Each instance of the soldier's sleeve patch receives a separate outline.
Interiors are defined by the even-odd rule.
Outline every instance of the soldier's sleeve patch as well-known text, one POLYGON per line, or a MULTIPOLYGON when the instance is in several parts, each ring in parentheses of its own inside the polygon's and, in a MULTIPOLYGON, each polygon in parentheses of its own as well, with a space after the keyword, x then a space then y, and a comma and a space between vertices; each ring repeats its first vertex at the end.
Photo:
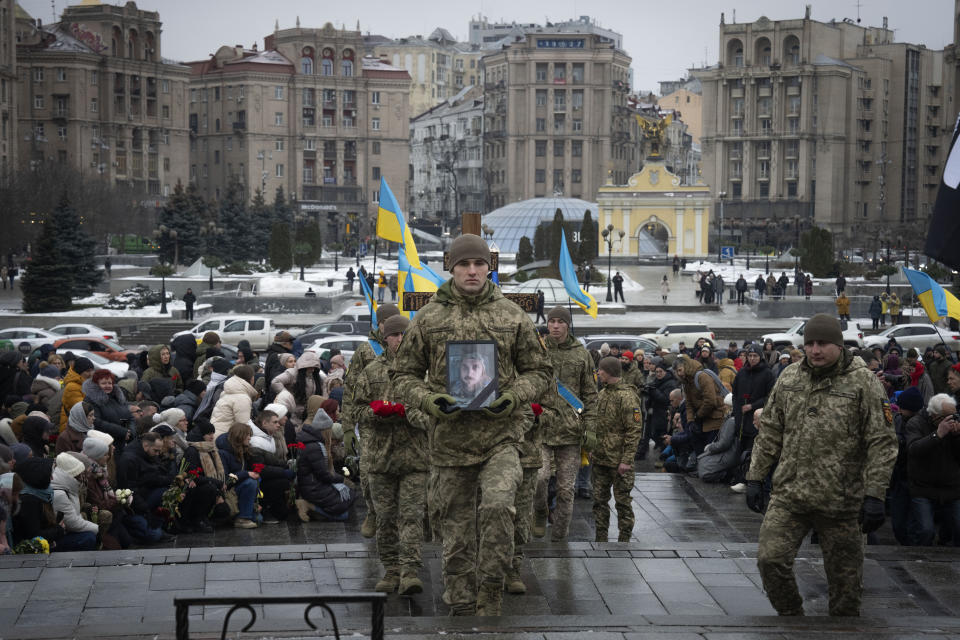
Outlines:
POLYGON ((633 421, 636 423, 640 423, 642 420, 642 416, 641 409, 639 408, 634 408, 633 411, 633 421))
POLYGON ((547 351, 547 347, 543 337, 538 331, 537 336, 537 337, 543 351, 545 352, 547 351))
POLYGON ((885 419, 888 424, 893 424, 893 416, 889 401, 884 400, 882 404, 883 413, 885 419))

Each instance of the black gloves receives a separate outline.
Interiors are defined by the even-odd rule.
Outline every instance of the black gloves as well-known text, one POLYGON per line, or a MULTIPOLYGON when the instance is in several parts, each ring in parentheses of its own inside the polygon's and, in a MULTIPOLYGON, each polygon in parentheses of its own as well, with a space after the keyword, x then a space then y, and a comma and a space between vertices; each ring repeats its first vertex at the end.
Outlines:
POLYGON ((422 410, 437 419, 445 420, 454 418, 462 409, 456 406, 456 399, 449 395, 438 393, 434 393, 426 396, 423 400, 421 406, 422 410))
POLYGON ((517 399, 514 393, 507 391, 495 400, 488 406, 482 409, 486 416, 494 418, 501 418, 509 416, 517 406, 517 399))
POLYGON ((766 498, 763 492, 762 482, 754 480, 746 482, 746 503, 749 509, 757 513, 763 513, 766 508, 766 498))
POLYGON ((859 520, 861 524, 861 529, 864 534, 868 534, 873 532, 880 528, 885 520, 885 506, 883 501, 877 498, 869 496, 865 496, 862 505, 859 520))

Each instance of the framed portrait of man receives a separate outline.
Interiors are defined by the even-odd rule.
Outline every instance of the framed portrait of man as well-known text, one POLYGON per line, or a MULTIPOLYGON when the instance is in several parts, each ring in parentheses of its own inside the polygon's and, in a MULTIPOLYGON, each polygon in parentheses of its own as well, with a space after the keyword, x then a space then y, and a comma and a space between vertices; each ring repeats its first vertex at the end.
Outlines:
POLYGON ((457 406, 464 410, 479 410, 491 404, 497 398, 497 350, 495 341, 449 341, 447 345, 447 393, 457 400, 457 406))

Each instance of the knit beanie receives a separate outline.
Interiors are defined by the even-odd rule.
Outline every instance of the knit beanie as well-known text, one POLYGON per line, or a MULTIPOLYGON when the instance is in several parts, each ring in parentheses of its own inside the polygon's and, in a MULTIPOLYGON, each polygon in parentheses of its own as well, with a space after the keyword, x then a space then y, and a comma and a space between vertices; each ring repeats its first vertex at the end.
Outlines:
POLYGON ((151 433, 153 433, 161 437, 169 437, 175 435, 175 430, 169 425, 162 422, 157 424, 148 431, 151 433))
POLYGON ((162 422, 172 426, 176 425, 181 420, 186 417, 183 410, 174 407, 157 414, 154 414, 154 418, 155 422, 162 422))
POLYGON ((815 341, 825 342, 835 344, 842 348, 844 345, 842 332, 840 326, 839 321, 836 317, 823 313, 818 313, 808 320, 804 328, 804 340, 805 344, 815 341))
POLYGON ((547 321, 554 319, 558 319, 563 321, 569 326, 572 320, 570 312, 565 306, 557 305, 551 309, 547 314, 547 321))
POLYGON ((608 356, 601 359, 598 365, 598 368, 613 377, 618 378, 622 375, 622 367, 619 358, 608 356))
POLYGON ((624 350, 626 351, 621 352, 620 357, 623 358, 627 359, 628 361, 632 361, 634 360, 634 356, 633 352, 629 350, 624 350))
POLYGON ((288 411, 287 406, 277 403, 271 403, 264 407, 264 411, 269 411, 275 413, 280 419, 287 415, 288 411))
POLYGON ((399 314, 389 317, 384 323, 384 327, 382 333, 384 337, 399 333, 403 333, 407 328, 409 324, 409 320, 404 316, 399 314))
POLYGON ((11 418, 16 418, 20 416, 26 415, 29 408, 29 405, 25 402, 20 401, 12 404, 9 409, 9 413, 11 418))
POLYGON ((19 464, 26 460, 32 456, 32 451, 28 445, 22 443, 18 443, 10 447, 12 453, 16 464, 19 464))
POLYGON ((40 375, 50 378, 60 378, 60 370, 58 366, 52 365, 48 365, 40 369, 40 375))
POLYGON ((449 268, 451 273, 456 265, 464 260, 477 259, 484 260, 489 267, 491 261, 489 248, 487 244, 481 237, 474 234, 463 234, 455 239, 451 244, 448 252, 449 260, 449 268))
POLYGON ((377 306, 376 312, 378 324, 382 324, 392 317, 400 314, 400 311, 396 304, 386 303, 377 306))
POLYGON ((113 444, 114 440, 113 436, 106 432, 94 429, 90 429, 86 434, 86 439, 94 439, 99 440, 109 445, 113 444))
POLYGON ((106 455, 109 450, 109 445, 100 439, 87 437, 83 442, 82 448, 82 452, 92 460, 96 460, 106 455))
POLYGON ((84 472, 84 465, 81 461, 67 453, 61 453, 56 458, 56 467, 62 470, 68 475, 75 478, 84 472))
POLYGON ((198 396, 205 390, 206 386, 201 379, 193 379, 188 382, 185 387, 186 391, 189 391, 195 395, 198 396))
POLYGON ((915 413, 920 411, 923 407, 923 398, 921 393, 918 388, 914 387, 909 387, 901 392, 898 397, 896 403, 901 409, 911 411, 915 413))
POLYGON ((74 362, 73 369, 77 374, 81 374, 87 371, 92 370, 95 368, 93 364, 89 359, 84 357, 79 357, 74 362))

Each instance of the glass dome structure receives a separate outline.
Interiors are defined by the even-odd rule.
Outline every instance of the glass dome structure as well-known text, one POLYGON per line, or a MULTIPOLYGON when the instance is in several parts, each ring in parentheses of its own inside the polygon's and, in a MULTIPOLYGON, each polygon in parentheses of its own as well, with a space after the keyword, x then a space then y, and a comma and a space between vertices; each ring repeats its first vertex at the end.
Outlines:
MULTIPOLYGON (((492 241, 496 243, 502 253, 517 253, 520 239, 525 236, 533 242, 535 232, 540 223, 551 223, 557 209, 561 210, 564 220, 568 222, 581 222, 586 211, 589 210, 595 223, 598 221, 598 204, 578 199, 550 197, 551 198, 535 198, 506 205, 483 216, 481 222, 494 230, 492 241)), ((572 239, 568 238, 568 243, 572 243, 572 239)))

